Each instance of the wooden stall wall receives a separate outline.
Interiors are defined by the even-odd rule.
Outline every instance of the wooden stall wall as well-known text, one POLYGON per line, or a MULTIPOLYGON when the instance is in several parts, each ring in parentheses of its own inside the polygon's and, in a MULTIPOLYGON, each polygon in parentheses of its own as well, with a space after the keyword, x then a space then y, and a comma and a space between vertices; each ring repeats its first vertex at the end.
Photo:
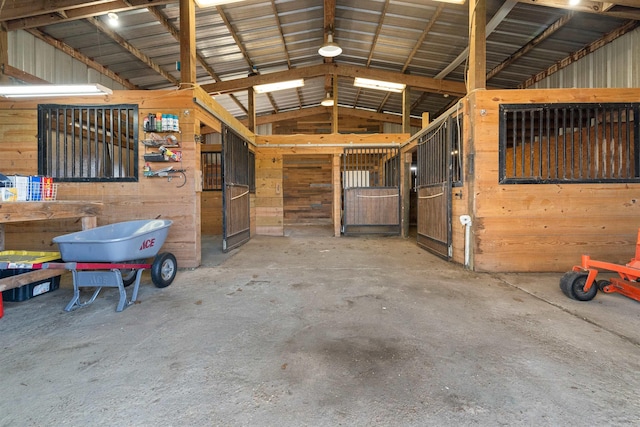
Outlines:
MULTIPOLYGON (((139 141, 145 137, 142 127, 144 117, 151 113, 169 113, 179 117, 181 133, 177 135, 183 160, 179 163, 155 163, 150 165, 153 170, 168 166, 186 170, 186 182, 183 186, 178 176, 170 180, 166 177, 143 177, 144 152, 154 150, 139 144, 138 170, 139 174, 138 182, 59 183, 57 200, 95 201, 104 203, 98 226, 128 220, 161 218, 170 219, 174 221, 162 250, 171 252, 177 257, 179 267, 197 267, 201 260, 200 237, 200 212, 199 149, 195 142, 195 110, 199 108, 193 103, 194 95, 192 90, 178 91, 117 91, 112 95, 104 97, 82 97, 47 99, 46 104, 89 105, 126 104, 137 104, 139 108, 139 141)), ((38 101, 0 101, 0 172, 7 174, 37 174, 37 111, 38 101)), ((51 241, 54 236, 82 229, 78 221, 45 221, 37 223, 6 225, 6 249, 51 250, 55 248, 51 241)))
POLYGON ((258 147, 255 157, 256 165, 256 183, 255 214, 256 234, 262 235, 279 236, 284 236, 284 215, 283 192, 282 188, 283 184, 283 155, 280 149, 274 148, 266 148, 258 147))
POLYGON ((300 224, 305 225, 332 224, 332 205, 333 197, 332 174, 332 155, 303 155, 299 156, 285 155, 283 159, 283 202, 285 224, 300 224))
MULTIPOLYGON (((634 254, 637 234, 640 226, 640 184, 630 183, 572 184, 499 184, 499 104, 543 103, 608 103, 637 102, 640 98, 640 89, 564 89, 560 90, 500 90, 476 91, 468 97, 471 114, 466 123, 465 129, 471 129, 471 138, 463 149, 474 156, 473 173, 469 174, 469 188, 463 192, 473 194, 468 206, 473 215, 473 268, 478 271, 505 272, 564 272, 580 262, 581 253, 589 254, 594 258, 617 263, 627 263, 634 254)), ((454 216, 461 212, 456 210, 454 201, 454 216)))
POLYGON ((283 188, 284 180, 284 156, 319 156, 323 155, 332 156, 332 208, 333 212, 332 219, 337 235, 339 235, 340 215, 340 156, 343 152, 345 146, 364 145, 382 145, 399 144, 409 139, 409 134, 372 134, 368 135, 348 134, 332 134, 328 135, 281 135, 255 136, 256 170, 256 183, 255 214, 256 234, 282 236, 284 232, 284 192, 283 188))

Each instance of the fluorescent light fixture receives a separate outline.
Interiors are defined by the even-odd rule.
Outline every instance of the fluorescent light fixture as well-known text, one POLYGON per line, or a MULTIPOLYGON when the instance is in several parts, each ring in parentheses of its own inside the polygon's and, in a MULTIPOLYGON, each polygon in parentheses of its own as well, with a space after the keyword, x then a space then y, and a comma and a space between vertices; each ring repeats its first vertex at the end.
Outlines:
POLYGON ((200 7, 202 8, 207 7, 216 6, 244 1, 245 0, 195 0, 196 4, 200 7))
POLYGON ((580 0, 570 0, 569 4, 572 6, 575 6, 579 4, 580 2, 580 0))
POLYGON ((289 89, 300 87, 304 86, 304 79, 293 80, 273 83, 267 84, 257 85, 253 87, 256 93, 266 93, 280 90, 289 89))
POLYGON ((74 96, 97 95, 110 95, 114 91, 99 84, 80 84, 78 85, 22 85, 0 86, 0 96, 11 98, 45 97, 58 96, 74 96))
POLYGON ((330 93, 327 93, 326 98, 325 98, 321 101, 321 105, 324 106, 329 107, 334 105, 334 100, 330 95, 330 93))
POLYGON ((319 54, 324 57, 335 57, 341 54, 342 50, 338 44, 333 41, 333 36, 330 32, 327 37, 327 42, 320 47, 318 51, 319 54))
POLYGON ((436 1, 448 3, 459 4, 464 4, 465 2, 465 0, 434 0, 436 1))
POLYGON ((358 87, 374 89, 388 91, 398 93, 402 93, 406 87, 405 84, 390 82, 376 80, 356 77, 354 81, 354 86, 358 87))

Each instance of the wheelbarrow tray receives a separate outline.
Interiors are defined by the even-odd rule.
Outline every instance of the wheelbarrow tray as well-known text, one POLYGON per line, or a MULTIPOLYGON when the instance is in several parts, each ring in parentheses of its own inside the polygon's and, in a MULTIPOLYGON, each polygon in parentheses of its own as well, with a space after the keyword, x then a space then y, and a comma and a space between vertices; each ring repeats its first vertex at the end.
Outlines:
POLYGON ((51 240, 58 245, 61 258, 66 262, 94 262, 119 263, 134 260, 141 260, 156 256, 167 237, 172 221, 155 219, 153 220, 138 220, 121 222, 55 237, 51 240))

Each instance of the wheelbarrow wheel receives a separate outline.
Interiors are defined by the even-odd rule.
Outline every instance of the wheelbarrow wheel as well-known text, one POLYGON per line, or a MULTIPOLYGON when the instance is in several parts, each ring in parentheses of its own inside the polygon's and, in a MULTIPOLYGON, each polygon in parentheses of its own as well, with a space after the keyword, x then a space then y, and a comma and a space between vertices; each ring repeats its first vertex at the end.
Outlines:
MULTIPOLYGON (((120 269, 120 271, 124 287, 128 287, 136 281, 138 269, 120 269)), ((135 264, 143 264, 146 260, 134 260, 126 263, 135 264)))
POLYGON ((569 298, 580 301, 589 301, 593 299, 598 291, 598 287, 597 283, 593 283, 590 289, 585 292, 584 288, 589 274, 578 272, 570 272, 565 274, 561 280, 561 288, 563 291, 569 298))
POLYGON ((156 255, 151 268, 151 277, 155 287, 162 288, 169 286, 174 279, 177 273, 177 262, 175 256, 170 253, 163 253, 156 255))
POLYGON ((120 271, 122 278, 123 284, 126 288, 127 287, 134 283, 136 279, 137 271, 138 270, 132 269, 121 269, 120 271))

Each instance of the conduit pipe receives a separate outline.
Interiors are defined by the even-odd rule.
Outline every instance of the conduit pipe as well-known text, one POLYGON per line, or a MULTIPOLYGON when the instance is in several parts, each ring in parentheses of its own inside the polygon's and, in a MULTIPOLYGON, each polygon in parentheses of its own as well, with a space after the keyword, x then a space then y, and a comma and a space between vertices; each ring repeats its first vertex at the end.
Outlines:
POLYGON ((465 235, 464 258, 464 266, 469 268, 470 262, 470 230, 472 223, 471 217, 468 215, 461 215, 459 218, 460 222, 465 228, 465 235))

